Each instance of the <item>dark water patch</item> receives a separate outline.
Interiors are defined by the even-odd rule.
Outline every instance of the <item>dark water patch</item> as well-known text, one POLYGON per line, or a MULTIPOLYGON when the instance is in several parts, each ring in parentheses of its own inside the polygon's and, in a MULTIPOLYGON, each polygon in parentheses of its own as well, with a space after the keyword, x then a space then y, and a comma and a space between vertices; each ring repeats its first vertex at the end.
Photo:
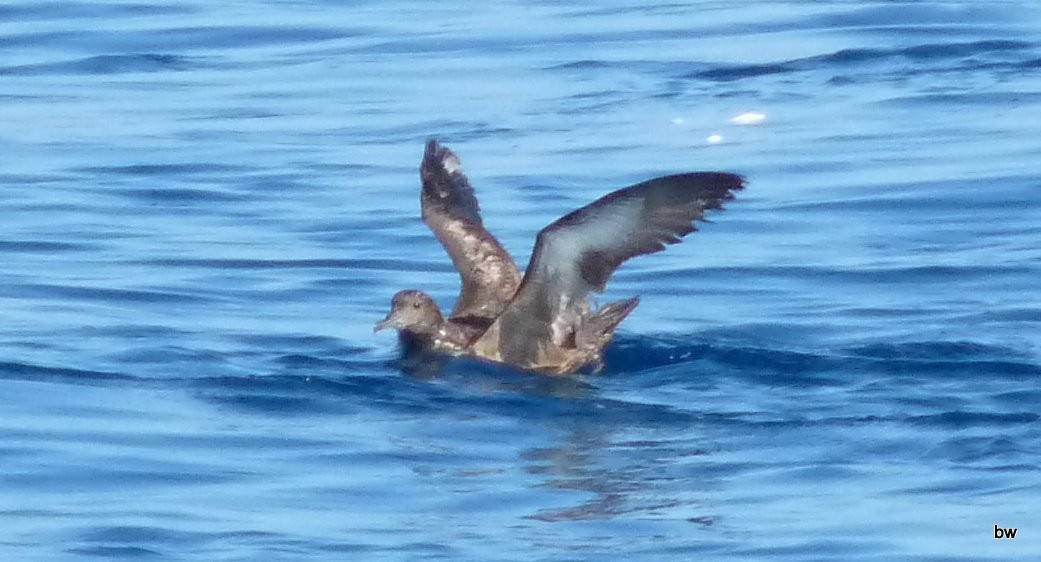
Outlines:
MULTIPOLYGON (((341 542, 329 544, 324 543, 315 546, 316 549, 323 552, 356 554, 377 552, 382 550, 397 555, 404 554, 396 547, 389 547, 381 548, 374 545, 355 543, 341 542)), ((442 548, 437 550, 450 550, 442 548)))
POLYGON ((387 41, 382 40, 359 46, 353 46, 347 49, 350 53, 370 55, 392 55, 441 54, 466 51, 476 47, 483 50, 487 53, 507 53, 525 49, 524 43, 502 37, 492 39, 473 36, 465 37, 438 35, 429 35, 404 38, 387 41))
POLYGON ((277 356, 274 361, 279 367, 279 372, 300 372, 304 374, 311 372, 337 373, 348 374, 371 370, 379 364, 367 359, 342 359, 341 356, 358 355, 371 350, 348 349, 341 353, 334 349, 323 349, 321 356, 302 353, 288 353, 277 356))
POLYGON ((894 54, 905 56, 909 58, 930 59, 943 58, 959 58, 995 52, 1020 51, 1033 49, 1038 45, 1030 42, 1014 40, 986 40, 972 42, 956 43, 926 44, 895 50, 894 54))
MULTIPOLYGON (((560 72, 581 76, 583 80, 599 80, 607 73, 614 73, 619 76, 633 75, 664 76, 686 76, 716 69, 717 65, 710 63, 685 60, 675 61, 645 60, 636 60, 624 59, 620 60, 583 59, 543 66, 540 70, 548 72, 560 72)), ((627 90, 611 89, 597 95, 612 94, 620 99, 626 98, 627 90)), ((650 92, 650 97, 673 97, 674 93, 668 91, 650 92)), ((670 84, 669 90, 685 90, 685 82, 670 84)), ((570 98, 578 97, 573 94, 570 98)), ((718 91, 715 95, 721 95, 718 91)))
MULTIPOLYGON (((852 66, 896 60, 926 62, 937 61, 960 60, 970 57, 998 53, 1020 53, 1034 49, 1035 44, 1022 41, 1006 40, 988 40, 962 43, 956 42, 918 45, 904 48, 886 49, 845 49, 827 54, 762 64, 726 65, 711 65, 707 68, 687 73, 683 76, 688 79, 699 79, 720 82, 727 82, 770 75, 817 71, 829 68, 846 69, 852 66)), ((963 69, 980 69, 996 67, 996 63, 972 63, 963 69)), ((1012 61, 1005 64, 1009 68, 1021 65, 1023 61, 1012 61)), ((916 68, 913 73, 919 75, 928 69, 916 68)))
MULTIPOLYGON (((524 132, 493 122, 478 120, 444 119, 445 118, 423 116, 421 122, 405 125, 381 126, 370 136, 364 139, 364 144, 369 145, 387 144, 397 146, 403 143, 411 145, 424 142, 432 136, 445 143, 459 143, 486 139, 490 137, 498 137, 507 138, 519 136, 524 132)), ((353 136, 357 131, 349 130, 342 132, 353 136)), ((396 167, 392 172, 399 173, 396 167)))
POLYGON ((274 334, 243 333, 239 334, 230 334, 223 337, 242 343, 251 348, 268 349, 284 349, 322 351, 338 357, 346 357, 355 356, 367 352, 366 348, 348 345, 342 340, 330 337, 304 333, 274 334))
POLYGON ((1031 412, 1009 413, 1001 413, 970 411, 952 411, 939 414, 915 416, 908 417, 905 421, 910 424, 949 429, 963 429, 975 427, 1000 427, 1007 428, 1019 425, 1029 425, 1041 422, 1041 415, 1031 412))
MULTIPOLYGON (((857 213, 878 213, 880 221, 898 214, 919 214, 926 212, 937 215, 934 220, 961 220, 967 229, 981 222, 981 210, 1003 217, 1021 215, 1024 210, 1041 207, 1037 194, 1041 186, 1036 178, 1017 175, 989 175, 977 177, 959 178, 938 181, 901 181, 888 185, 849 185, 842 191, 855 196, 821 197, 811 201, 790 201, 769 208, 776 210, 792 210, 810 212, 821 215, 857 213)), ((847 135, 828 136, 827 140, 872 140, 868 139, 849 139, 847 135)))
POLYGON ((1041 380, 1041 364, 1036 363, 1023 351, 972 342, 910 342, 882 344, 814 353, 703 341, 704 334, 683 338, 663 338, 620 336, 605 353, 606 368, 603 374, 611 376, 632 376, 626 373, 652 373, 657 384, 666 384, 674 380, 701 380, 706 385, 705 374, 711 374, 712 378, 745 379, 761 384, 800 388, 844 387, 865 376, 893 375, 910 376, 921 382, 938 377, 949 380, 969 380, 974 377, 987 377, 994 380, 1013 381, 1041 380))
POLYGON ((989 281, 997 277, 1008 277, 1031 276, 1035 274, 1035 268, 1030 266, 1012 265, 1007 266, 987 265, 929 265, 925 266, 907 266, 843 269, 821 266, 772 266, 749 269, 732 267, 698 269, 698 275, 707 279, 716 277, 732 279, 736 276, 752 276, 827 281, 837 283, 886 284, 902 283, 907 284, 950 282, 964 283, 975 280, 989 281))
POLYGON ((621 4, 616 4, 609 7, 588 7, 577 5, 569 6, 567 12, 560 15, 568 18, 582 20, 593 17, 611 18, 621 16, 642 15, 676 15, 698 13, 698 6, 689 3, 656 2, 654 3, 640 4, 629 6, 621 4))
MULTIPOLYGON (((230 108, 226 107, 216 112, 198 115, 189 116, 180 118, 183 122, 199 121, 203 122, 222 121, 237 122, 243 120, 275 119, 288 116, 288 113, 269 108, 243 107, 230 108)), ((191 133, 195 135, 200 133, 191 133)))
POLYGON ((371 211, 354 213, 348 218, 327 219, 322 221, 309 220, 293 227, 294 232, 315 234, 324 240, 333 241, 357 241, 357 231, 362 230, 380 232, 412 232, 408 241, 424 239, 429 243, 434 242, 428 235, 424 236, 420 229, 424 228, 421 221, 412 216, 403 216, 400 209, 387 209, 376 209, 371 211))
POLYGON ((317 295, 321 295, 326 294, 330 290, 353 292, 357 292, 363 289, 378 289, 382 290, 386 289, 386 284, 385 280, 372 278, 368 273, 364 276, 346 272, 339 272, 336 278, 316 279, 311 281, 307 284, 310 294, 317 295))
POLYGON ((70 517, 70 514, 64 511, 57 510, 41 509, 28 508, 26 509, 0 509, 0 516, 7 517, 45 518, 50 519, 59 519, 65 517, 70 517))
POLYGON ((334 411, 324 401, 311 397, 290 396, 278 394, 263 394, 251 392, 217 397, 209 397, 223 406, 229 406, 237 410, 254 412, 277 416, 309 416, 323 412, 334 411))
POLYGON ((459 127, 451 132, 451 136, 459 142, 465 142, 485 139, 491 137, 520 137, 523 132, 512 128, 499 126, 491 123, 476 123, 463 127, 459 127))
POLYGON ((242 186, 242 189, 251 193, 272 193, 283 198, 289 193, 299 192, 304 193, 316 187, 308 181, 309 175, 305 174, 265 174, 259 177, 252 175, 246 178, 237 178, 237 184, 242 186))
MULTIPOLYGON (((403 167, 360 162, 309 162, 300 164, 301 168, 318 172, 322 172, 321 176, 331 176, 339 179, 343 176, 351 175, 359 177, 374 177, 391 174, 399 174, 404 172, 403 167)), ((311 177, 301 174, 300 177, 311 177)), ((278 184, 271 184, 272 188, 278 184)))
POLYGON ((101 55, 61 62, 0 67, 0 75, 21 76, 54 75, 113 75, 135 73, 166 72, 180 72, 196 69, 202 66, 198 59, 169 54, 153 53, 140 53, 142 54, 101 55))
POLYGON ((1021 464, 1007 464, 991 466, 975 467, 978 470, 990 472, 1014 474, 1021 473, 1035 473, 1041 470, 1036 464, 1028 463, 1023 463, 1021 464))
POLYGON ((586 59, 553 65, 544 68, 544 70, 570 70, 574 69, 585 70, 599 70, 618 67, 618 63, 616 63, 600 60, 590 60, 586 59))
POLYGON ((1026 355, 1013 349, 969 341, 924 341, 916 342, 878 343, 849 349, 845 351, 854 356, 886 360, 918 360, 953 361, 966 360, 971 361, 1013 359, 1024 359, 1026 355))
POLYGON ((776 559, 781 560, 832 559, 855 560, 890 560, 894 558, 894 550, 888 541, 880 540, 815 538, 808 540, 796 540, 789 544, 760 547, 739 547, 732 550, 728 555, 747 559, 760 560, 776 559))
MULTIPOLYGON (((694 373, 714 373, 718 376, 735 377, 751 376, 761 383, 796 387, 807 386, 831 386, 845 383, 835 377, 835 373, 841 362, 835 358, 817 354, 743 346, 732 346, 709 343, 688 343, 675 339, 652 339, 634 338, 630 336, 616 343, 605 354, 606 367, 605 374, 618 374, 670 366, 669 372, 656 374, 666 380, 676 376, 690 380, 694 373), (721 368, 725 374, 719 375, 721 368)), ((696 336, 689 339, 696 341, 702 336, 696 336)))
POLYGON ((61 254, 83 252, 91 252, 99 250, 101 246, 87 242, 65 242, 34 240, 0 240, 0 253, 56 254, 61 254))
MULTIPOLYGON (((631 100, 627 94, 616 90, 602 90, 602 91, 586 93, 566 97, 560 100, 557 112, 562 114, 573 113, 585 114, 603 112, 626 105, 631 104, 631 100)), ((575 148, 576 154, 581 153, 587 150, 596 152, 617 150, 624 147, 610 147, 598 146, 594 148, 575 148)))
POLYGON ((120 289, 97 287, 83 287, 47 284, 22 283, 7 286, 9 294, 25 297, 39 297, 51 299, 77 300, 114 303, 124 302, 145 303, 188 304, 199 304, 217 302, 216 298, 176 291, 120 289))
POLYGON ((534 183, 526 176, 502 176, 502 180, 505 184, 518 186, 519 197, 526 201, 539 203, 543 205, 559 203, 559 208, 564 209, 571 205, 575 204, 575 197, 566 189, 562 189, 562 186, 568 185, 568 179, 562 178, 556 178, 550 181, 534 183))
POLYGON ((1041 377, 1041 365, 1028 362, 991 360, 957 360, 953 361, 937 360, 886 359, 869 363, 871 369, 892 374, 911 375, 918 377, 977 377, 984 380, 995 379, 1010 381, 1030 381, 1041 377))
POLYGON ((107 30, 43 31, 0 36, 0 45, 15 48, 37 48, 41 46, 56 45, 67 51, 80 49, 92 52, 103 51, 126 53, 142 52, 149 53, 192 52, 214 50, 255 48, 276 45, 281 46, 322 43, 369 34, 368 30, 287 24, 283 26, 243 25, 185 27, 126 31, 114 33, 107 30))
POLYGON ((1013 12, 997 9, 997 5, 984 3, 976 4, 959 4, 903 2, 884 3, 848 4, 844 9, 811 16, 810 20, 825 27, 848 28, 873 28, 880 27, 893 28, 902 31, 908 27, 917 27, 928 26, 945 30, 947 25, 962 26, 971 23, 986 23, 990 24, 1006 22, 1015 17, 1013 12))
POLYGON ((1041 412, 1041 389, 1022 389, 1003 392, 999 392, 991 396, 991 400, 996 404, 1002 405, 1008 407, 1017 407, 1034 408, 1041 412))
MULTIPOLYGON (((458 119, 447 119, 440 117, 420 114, 416 121, 403 126, 394 121, 378 124, 363 138, 358 136, 358 132, 355 128, 327 130, 326 134, 352 139, 356 139, 366 146, 391 146, 397 148, 403 145, 420 146, 433 135, 444 143, 455 143, 478 140, 485 140, 489 137, 497 137, 508 138, 522 136, 523 131, 505 126, 493 121, 458 119)), ((360 111, 361 114, 375 114, 382 118, 386 118, 382 109, 375 109, 371 111, 360 111)), ((385 170, 397 174, 403 170, 398 167, 389 167, 385 170)))
POLYGON ((4 173, 0 172, 0 186, 9 187, 50 184, 66 183, 70 180, 69 176, 55 173, 39 174, 18 174, 4 173))
MULTIPOLYGON (((962 464, 970 464, 976 466, 988 466, 992 468, 1002 468, 1010 470, 1020 470, 1011 467, 1017 466, 1006 463, 1013 462, 1032 457, 1033 453, 1029 446, 1025 446, 1016 439, 1008 437, 996 436, 958 436, 944 441, 930 452, 930 456, 936 456, 962 464)), ((1033 470, 1041 472, 1041 466, 1034 465, 1033 470)))
POLYGON ((231 202, 248 201, 252 199, 250 196, 221 190, 178 188, 159 188, 155 189, 109 189, 101 190, 97 192, 112 195, 117 195, 130 199, 150 203, 158 203, 167 204, 207 202, 222 203, 231 202))
POLYGON ((1008 308, 993 309, 968 316, 966 319, 984 322, 1025 322, 1034 323, 1041 322, 1041 307, 1035 308, 1008 307, 1008 308))
POLYGON ((0 5, 0 21, 6 20, 19 22, 26 21, 45 21, 95 19, 100 21, 125 17, 146 16, 171 16, 192 14, 198 12, 198 8, 190 5, 174 5, 133 3, 35 2, 0 5))
POLYGON ((1022 92, 1018 91, 995 92, 991 91, 979 92, 973 92, 960 93, 956 92, 927 93, 904 96, 894 96, 874 103, 881 107, 917 107, 922 106, 933 107, 937 105, 952 106, 956 105, 985 106, 1001 105, 1018 106, 1036 103, 1041 101, 1041 92, 1022 92))
POLYGON ((75 332, 78 336, 87 337, 117 337, 128 340, 138 340, 147 339, 166 340, 189 336, 194 332, 172 328, 168 326, 141 324, 119 324, 110 326, 85 326, 77 328, 75 332))
MULTIPOLYGON (((85 487, 101 491, 117 491, 129 485, 190 487, 201 484, 224 484, 237 479, 239 475, 221 474, 214 472, 199 472, 200 465, 194 464, 151 460, 108 458, 100 456, 85 458, 67 474, 62 467, 44 466, 39 469, 5 476, 5 480, 12 485, 45 490, 52 493, 56 491, 79 491, 85 487)), ((57 441, 68 441, 68 432, 62 431, 57 441)), ((132 436, 130 441, 138 445, 144 444, 132 436)), ((100 436, 102 442, 106 440, 104 436, 100 436)))
MULTIPOLYGON (((696 360, 705 357, 711 350, 709 343, 692 343, 684 342, 682 338, 667 338, 641 337, 619 334, 605 352, 605 374, 625 373, 635 370, 644 370, 696 360)), ((693 338, 694 342, 698 342, 698 338, 693 338)))
POLYGON ((777 74, 791 73, 805 68, 805 64, 794 61, 792 62, 744 65, 724 65, 687 75, 686 78, 699 79, 724 82, 777 74))
POLYGON ((928 309, 920 306, 903 308, 891 307, 851 307, 839 309, 839 313, 853 317, 863 317, 871 319, 903 319, 931 317, 936 313, 936 309, 928 309))
POLYGON ((275 375, 200 377, 186 380, 195 390, 196 396, 204 400, 240 411, 279 416, 310 416, 324 413, 352 411, 358 407, 357 401, 348 398, 366 395, 376 399, 385 387, 401 381, 375 379, 359 382, 358 377, 347 377, 343 379, 333 379, 321 376, 295 375, 275 375))
POLYGON ((194 543, 209 538, 210 534, 172 530, 168 528, 150 526, 108 526, 86 530, 79 540, 87 542, 112 543, 152 543, 169 545, 194 543))
POLYGON ((315 269, 388 271, 421 271, 454 272, 451 264, 439 263, 435 265, 429 262, 393 259, 293 259, 190 259, 170 258, 165 259, 145 260, 134 263, 152 266, 212 269, 249 270, 315 269))
POLYGON ((939 377, 950 380, 969 380, 976 378, 1009 381, 1029 381, 1041 376, 1041 364, 1035 363, 1027 351, 969 341, 925 341, 921 342, 905 342, 879 343, 839 350, 836 355, 850 368, 871 372, 914 376, 921 379, 939 377))
POLYGON ((982 210, 998 211, 1006 215, 1011 207, 1022 205, 1029 207, 1039 206, 1037 202, 1031 199, 1025 194, 1019 195, 1012 192, 999 199, 977 198, 972 197, 972 186, 958 185, 952 182, 949 186, 945 197, 939 197, 925 189, 917 193, 913 191, 890 195, 876 194, 871 197, 862 197, 824 200, 811 202, 787 204, 777 210, 804 211, 818 213, 840 212, 847 213, 873 213, 891 215, 898 213, 909 214, 919 214, 925 211, 936 213, 944 212, 947 219, 977 217, 982 210), (972 207, 967 209, 967 201, 972 198, 972 207), (952 215, 946 212, 957 213, 952 215))
POLYGON ((610 410, 612 423, 640 425, 681 425, 693 419, 690 414, 661 405, 622 402, 597 396, 594 386, 581 377, 551 377, 520 372, 514 369, 473 360, 445 358, 439 361, 427 362, 418 370, 397 360, 386 363, 375 361, 347 361, 296 354, 282 357, 282 373, 298 371, 299 375, 277 374, 247 377, 210 377, 192 381, 202 399, 238 409, 276 415, 312 415, 316 413, 355 411, 359 408, 414 414, 448 412, 464 416, 474 415, 526 419, 597 419, 610 410), (365 372, 384 372, 383 376, 366 376, 365 372))
POLYGON ((234 353, 185 347, 169 344, 158 344, 154 345, 129 347, 110 353, 107 357, 112 361, 126 365, 135 365, 149 364, 162 365, 165 370, 179 370, 181 365, 186 365, 194 369, 198 369, 204 365, 210 366, 227 363, 238 355, 234 353))
POLYGON ((393 413, 397 415, 432 415, 449 412, 457 416, 527 417, 533 419, 563 415, 561 408, 570 416, 592 416, 602 408, 587 404, 577 409, 569 402, 557 403, 561 396, 575 394, 560 392, 560 385, 574 388, 574 380, 555 383, 552 378, 518 375, 515 371, 504 377, 470 365, 464 370, 442 369, 434 376, 422 379, 395 371, 393 364, 382 366, 371 362, 365 371, 382 371, 389 375, 377 376, 359 374, 358 364, 351 364, 336 374, 337 361, 313 358, 287 367, 287 371, 300 370, 300 375, 279 375, 207 378, 193 381, 197 396, 208 402, 250 413, 291 417, 368 412, 393 413))
POLYGON ((46 381, 79 384, 97 384, 115 381, 132 382, 136 383, 143 381, 139 377, 115 372, 69 368, 65 367, 53 367, 13 362, 0 362, 0 378, 12 380, 46 381))
POLYGON ((253 168, 212 162, 184 162, 180 163, 158 164, 139 164, 120 166, 93 166, 70 168, 71 172, 95 175, 108 175, 150 178, 161 177, 188 177, 211 174, 216 176, 245 174, 254 170, 253 168))
POLYGON ((100 546, 84 547, 67 549, 63 552, 79 556, 86 556, 100 558, 123 559, 158 558, 165 557, 161 551, 135 546, 120 546, 98 545, 100 546))

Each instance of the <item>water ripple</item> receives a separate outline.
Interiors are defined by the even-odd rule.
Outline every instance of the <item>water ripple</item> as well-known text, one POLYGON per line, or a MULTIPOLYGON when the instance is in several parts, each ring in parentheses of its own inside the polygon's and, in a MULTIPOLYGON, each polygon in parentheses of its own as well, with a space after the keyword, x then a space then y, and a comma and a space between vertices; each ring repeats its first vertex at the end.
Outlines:
POLYGON ((108 55, 93 56, 64 62, 0 67, 0 76, 73 75, 110 75, 134 73, 185 71, 201 67, 195 60, 177 55, 153 53, 144 53, 140 54, 108 55))
MULTIPOLYGON (((963 62, 962 70, 1012 68, 1022 65, 1022 61, 1013 60, 1001 63, 995 62, 985 64, 975 60, 974 57, 1010 53, 1018 55, 1029 54, 1036 50, 1037 45, 1029 42, 1010 40, 988 40, 969 42, 956 42, 914 45, 909 47, 888 49, 845 49, 822 55, 794 59, 773 63, 746 65, 719 65, 687 74, 685 78, 726 82, 777 74, 787 74, 799 72, 815 72, 831 68, 844 70, 879 62, 902 61, 937 63, 951 60, 963 62)), ((919 75, 930 70, 917 66, 905 72, 919 75)), ((943 71, 945 67, 935 67, 931 71, 943 71)))

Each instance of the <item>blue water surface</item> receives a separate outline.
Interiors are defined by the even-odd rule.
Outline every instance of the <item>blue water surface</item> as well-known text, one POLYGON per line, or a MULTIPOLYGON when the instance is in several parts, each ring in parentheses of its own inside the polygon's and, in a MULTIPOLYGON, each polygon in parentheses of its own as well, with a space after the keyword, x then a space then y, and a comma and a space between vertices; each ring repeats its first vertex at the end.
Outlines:
POLYGON ((0 15, 0 560, 331 560, 1041 560, 1041 6, 1029 1, 936 1, 576 2, 88 1, 5 0, 0 15), (612 189, 665 173, 718 169, 745 174, 750 187, 683 244, 624 265, 600 302, 640 294, 643 303, 622 327, 601 374, 549 379, 459 360, 419 372, 402 368, 392 335, 371 333, 397 289, 422 288, 450 308, 459 286, 449 260, 419 218, 417 166, 428 136, 456 149, 480 196, 487 225, 524 264, 539 228, 612 189), (1016 539, 994 540, 995 526, 1019 529, 1016 539), (751 111, 765 116, 760 123, 733 122, 751 111))

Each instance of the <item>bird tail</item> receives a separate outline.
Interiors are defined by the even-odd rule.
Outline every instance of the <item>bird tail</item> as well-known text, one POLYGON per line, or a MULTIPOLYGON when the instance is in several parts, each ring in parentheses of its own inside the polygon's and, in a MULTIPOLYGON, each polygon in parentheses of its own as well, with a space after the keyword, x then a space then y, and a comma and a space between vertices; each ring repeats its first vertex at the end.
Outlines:
POLYGON ((636 307, 640 301, 639 297, 634 297, 626 300, 610 303, 599 309, 589 320, 584 328, 597 337, 607 339, 602 341, 601 345, 606 345, 610 340, 617 327, 636 307))
POLYGON ((610 342, 618 325, 632 312, 639 303, 639 297, 634 297, 626 300, 610 303, 599 309, 592 315, 585 319, 574 334, 574 344, 578 353, 572 357, 570 361, 554 372, 559 373, 571 373, 585 366, 592 366, 594 372, 599 372, 603 366, 602 354, 604 349, 610 342))
POLYGON ((580 346, 586 349, 592 356, 591 361, 598 371, 602 364, 601 354, 612 339, 615 331, 620 323, 636 308, 640 301, 639 297, 634 297, 626 300, 610 303, 599 309, 594 315, 589 318, 582 328, 582 332, 579 336, 581 341, 580 346))

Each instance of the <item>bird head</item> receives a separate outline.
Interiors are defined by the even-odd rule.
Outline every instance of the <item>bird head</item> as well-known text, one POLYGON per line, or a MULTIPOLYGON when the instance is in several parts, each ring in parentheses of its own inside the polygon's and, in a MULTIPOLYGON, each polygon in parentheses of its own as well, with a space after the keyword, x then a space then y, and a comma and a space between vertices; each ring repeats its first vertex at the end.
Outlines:
POLYGON ((397 293, 392 297, 391 310, 385 318, 374 326, 374 332, 389 328, 395 328, 400 333, 409 333, 419 336, 426 336, 433 335, 440 327, 443 322, 443 318, 438 306, 429 295, 421 291, 413 290, 405 290, 397 293))

